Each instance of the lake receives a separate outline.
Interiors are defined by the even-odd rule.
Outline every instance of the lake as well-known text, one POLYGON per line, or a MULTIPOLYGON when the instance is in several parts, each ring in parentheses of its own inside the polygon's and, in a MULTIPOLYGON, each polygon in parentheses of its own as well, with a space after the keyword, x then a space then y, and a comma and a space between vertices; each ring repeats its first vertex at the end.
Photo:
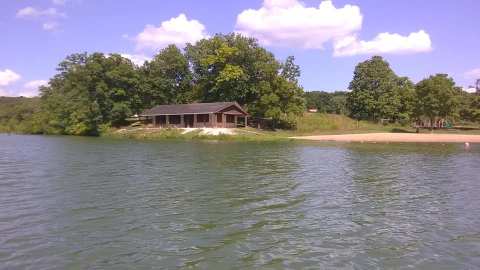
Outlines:
POLYGON ((217 142, 143 141, 96 138, 0 135, 0 269, 303 269, 480 269, 480 146, 474 144, 469 152, 458 144, 373 144, 217 142))

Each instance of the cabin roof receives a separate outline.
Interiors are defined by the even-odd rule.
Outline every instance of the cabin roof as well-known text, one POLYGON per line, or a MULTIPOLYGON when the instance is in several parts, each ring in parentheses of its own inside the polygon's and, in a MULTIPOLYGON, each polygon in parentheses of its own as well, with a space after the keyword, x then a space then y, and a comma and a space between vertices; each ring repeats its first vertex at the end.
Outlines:
POLYGON ((143 111, 141 115, 143 116, 164 115, 194 114, 204 114, 221 112, 223 110, 228 109, 233 106, 237 108, 243 115, 248 115, 237 102, 217 102, 213 103, 194 103, 186 104, 164 105, 159 105, 147 110, 143 111))

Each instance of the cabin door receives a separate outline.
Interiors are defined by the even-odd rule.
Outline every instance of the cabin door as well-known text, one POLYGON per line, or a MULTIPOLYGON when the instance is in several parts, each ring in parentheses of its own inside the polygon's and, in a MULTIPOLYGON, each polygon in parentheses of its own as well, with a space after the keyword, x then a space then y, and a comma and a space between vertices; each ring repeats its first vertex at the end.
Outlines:
POLYGON ((184 124, 186 128, 192 128, 194 125, 194 115, 184 115, 184 124))

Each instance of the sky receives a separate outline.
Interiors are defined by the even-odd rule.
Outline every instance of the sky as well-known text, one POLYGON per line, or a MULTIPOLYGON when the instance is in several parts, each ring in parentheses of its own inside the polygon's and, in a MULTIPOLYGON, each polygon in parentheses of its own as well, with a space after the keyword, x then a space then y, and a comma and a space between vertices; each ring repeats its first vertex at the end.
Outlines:
POLYGON ((1 0, 0 8, 0 96, 33 96, 38 94, 38 87, 46 84, 55 73, 56 66, 69 54, 83 52, 119 53, 137 63, 150 59, 153 55, 167 45, 172 43, 182 47, 188 42, 193 43, 198 40, 219 33, 237 32, 255 38, 281 61, 290 55, 294 56, 302 71, 300 82, 306 91, 316 90, 333 91, 347 89, 356 65, 374 55, 382 55, 398 75, 409 77, 415 82, 436 73, 446 73, 453 77, 458 86, 468 89, 480 75, 480 0, 429 0, 415 1, 393 0, 386 1, 378 0, 246 0, 238 1, 204 0, 140 0, 132 1, 98 0, 1 0))

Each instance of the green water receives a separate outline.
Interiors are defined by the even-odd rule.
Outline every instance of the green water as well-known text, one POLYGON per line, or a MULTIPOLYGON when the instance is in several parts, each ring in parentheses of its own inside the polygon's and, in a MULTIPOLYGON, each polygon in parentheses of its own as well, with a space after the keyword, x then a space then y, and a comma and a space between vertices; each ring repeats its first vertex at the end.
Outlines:
POLYGON ((113 140, 91 138, 0 135, 0 269, 403 269, 480 269, 480 147, 476 144, 467 153, 462 145, 420 144, 339 144, 196 142, 113 140))

